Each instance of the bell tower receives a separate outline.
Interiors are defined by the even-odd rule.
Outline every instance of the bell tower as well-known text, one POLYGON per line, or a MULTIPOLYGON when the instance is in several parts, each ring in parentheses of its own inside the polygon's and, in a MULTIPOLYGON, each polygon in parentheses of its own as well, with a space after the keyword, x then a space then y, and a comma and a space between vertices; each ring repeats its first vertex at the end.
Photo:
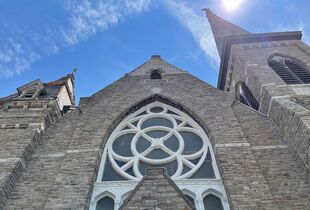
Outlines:
POLYGON ((206 8, 206 14, 210 23, 219 54, 221 59, 218 83, 218 88, 224 91, 229 91, 235 94, 236 100, 255 109, 270 119, 271 123, 275 125, 279 131, 283 139, 285 139, 297 154, 301 161, 308 170, 310 169, 310 149, 307 135, 310 131, 310 125, 309 121, 310 113, 310 47, 301 41, 302 35, 301 31, 282 32, 270 33, 251 33, 219 17, 206 8))

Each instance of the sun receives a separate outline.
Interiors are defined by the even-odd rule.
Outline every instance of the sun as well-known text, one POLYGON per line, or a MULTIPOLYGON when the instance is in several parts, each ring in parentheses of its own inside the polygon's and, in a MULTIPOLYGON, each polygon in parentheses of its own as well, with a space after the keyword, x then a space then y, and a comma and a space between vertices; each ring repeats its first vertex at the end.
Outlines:
POLYGON ((231 10, 230 11, 235 9, 239 7, 239 6, 242 2, 244 0, 223 0, 223 2, 225 6, 227 9, 227 10, 231 10))

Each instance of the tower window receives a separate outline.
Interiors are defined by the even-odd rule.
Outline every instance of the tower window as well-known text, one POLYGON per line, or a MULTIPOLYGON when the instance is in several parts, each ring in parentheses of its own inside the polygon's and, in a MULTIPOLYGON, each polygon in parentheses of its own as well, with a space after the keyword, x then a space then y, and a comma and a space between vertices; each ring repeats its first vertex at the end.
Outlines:
POLYGON ((288 84, 301 84, 310 83, 310 74, 309 70, 305 67, 306 66, 296 59, 286 56, 278 55, 274 55, 268 59, 268 64, 284 81, 288 84))
POLYGON ((236 86, 236 96, 238 101, 256 110, 260 109, 259 108, 259 105, 257 101, 254 97, 249 89, 244 82, 239 82, 236 86))
POLYGON ((153 70, 151 73, 151 74, 150 78, 153 79, 162 79, 161 74, 158 70, 153 70))

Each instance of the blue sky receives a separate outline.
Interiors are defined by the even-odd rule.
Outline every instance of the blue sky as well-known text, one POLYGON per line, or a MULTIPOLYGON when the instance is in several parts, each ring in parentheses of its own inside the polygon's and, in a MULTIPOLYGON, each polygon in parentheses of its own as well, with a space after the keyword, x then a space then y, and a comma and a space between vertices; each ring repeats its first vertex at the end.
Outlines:
POLYGON ((167 61, 187 71, 212 85, 216 87, 219 60, 208 21, 201 9, 208 7, 216 14, 254 33, 281 31, 302 30, 304 35, 303 41, 310 44, 310 27, 309 4, 308 0, 244 0, 238 8, 229 12, 223 5, 223 0, 78 0, 0 0, 0 97, 16 92, 16 88, 26 83, 38 78, 45 83, 70 73, 74 68, 78 67, 75 83, 76 98, 90 96, 143 63, 154 54, 159 54, 167 61))

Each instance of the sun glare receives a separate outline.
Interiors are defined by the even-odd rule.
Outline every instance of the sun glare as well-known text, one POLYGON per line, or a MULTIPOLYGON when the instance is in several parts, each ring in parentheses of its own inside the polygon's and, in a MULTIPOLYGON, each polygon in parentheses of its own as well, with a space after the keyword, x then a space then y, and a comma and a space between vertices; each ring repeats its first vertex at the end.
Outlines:
POLYGON ((239 6, 242 2, 244 0, 223 0, 225 6, 229 11, 230 9, 230 11, 235 9, 239 7, 239 6))

